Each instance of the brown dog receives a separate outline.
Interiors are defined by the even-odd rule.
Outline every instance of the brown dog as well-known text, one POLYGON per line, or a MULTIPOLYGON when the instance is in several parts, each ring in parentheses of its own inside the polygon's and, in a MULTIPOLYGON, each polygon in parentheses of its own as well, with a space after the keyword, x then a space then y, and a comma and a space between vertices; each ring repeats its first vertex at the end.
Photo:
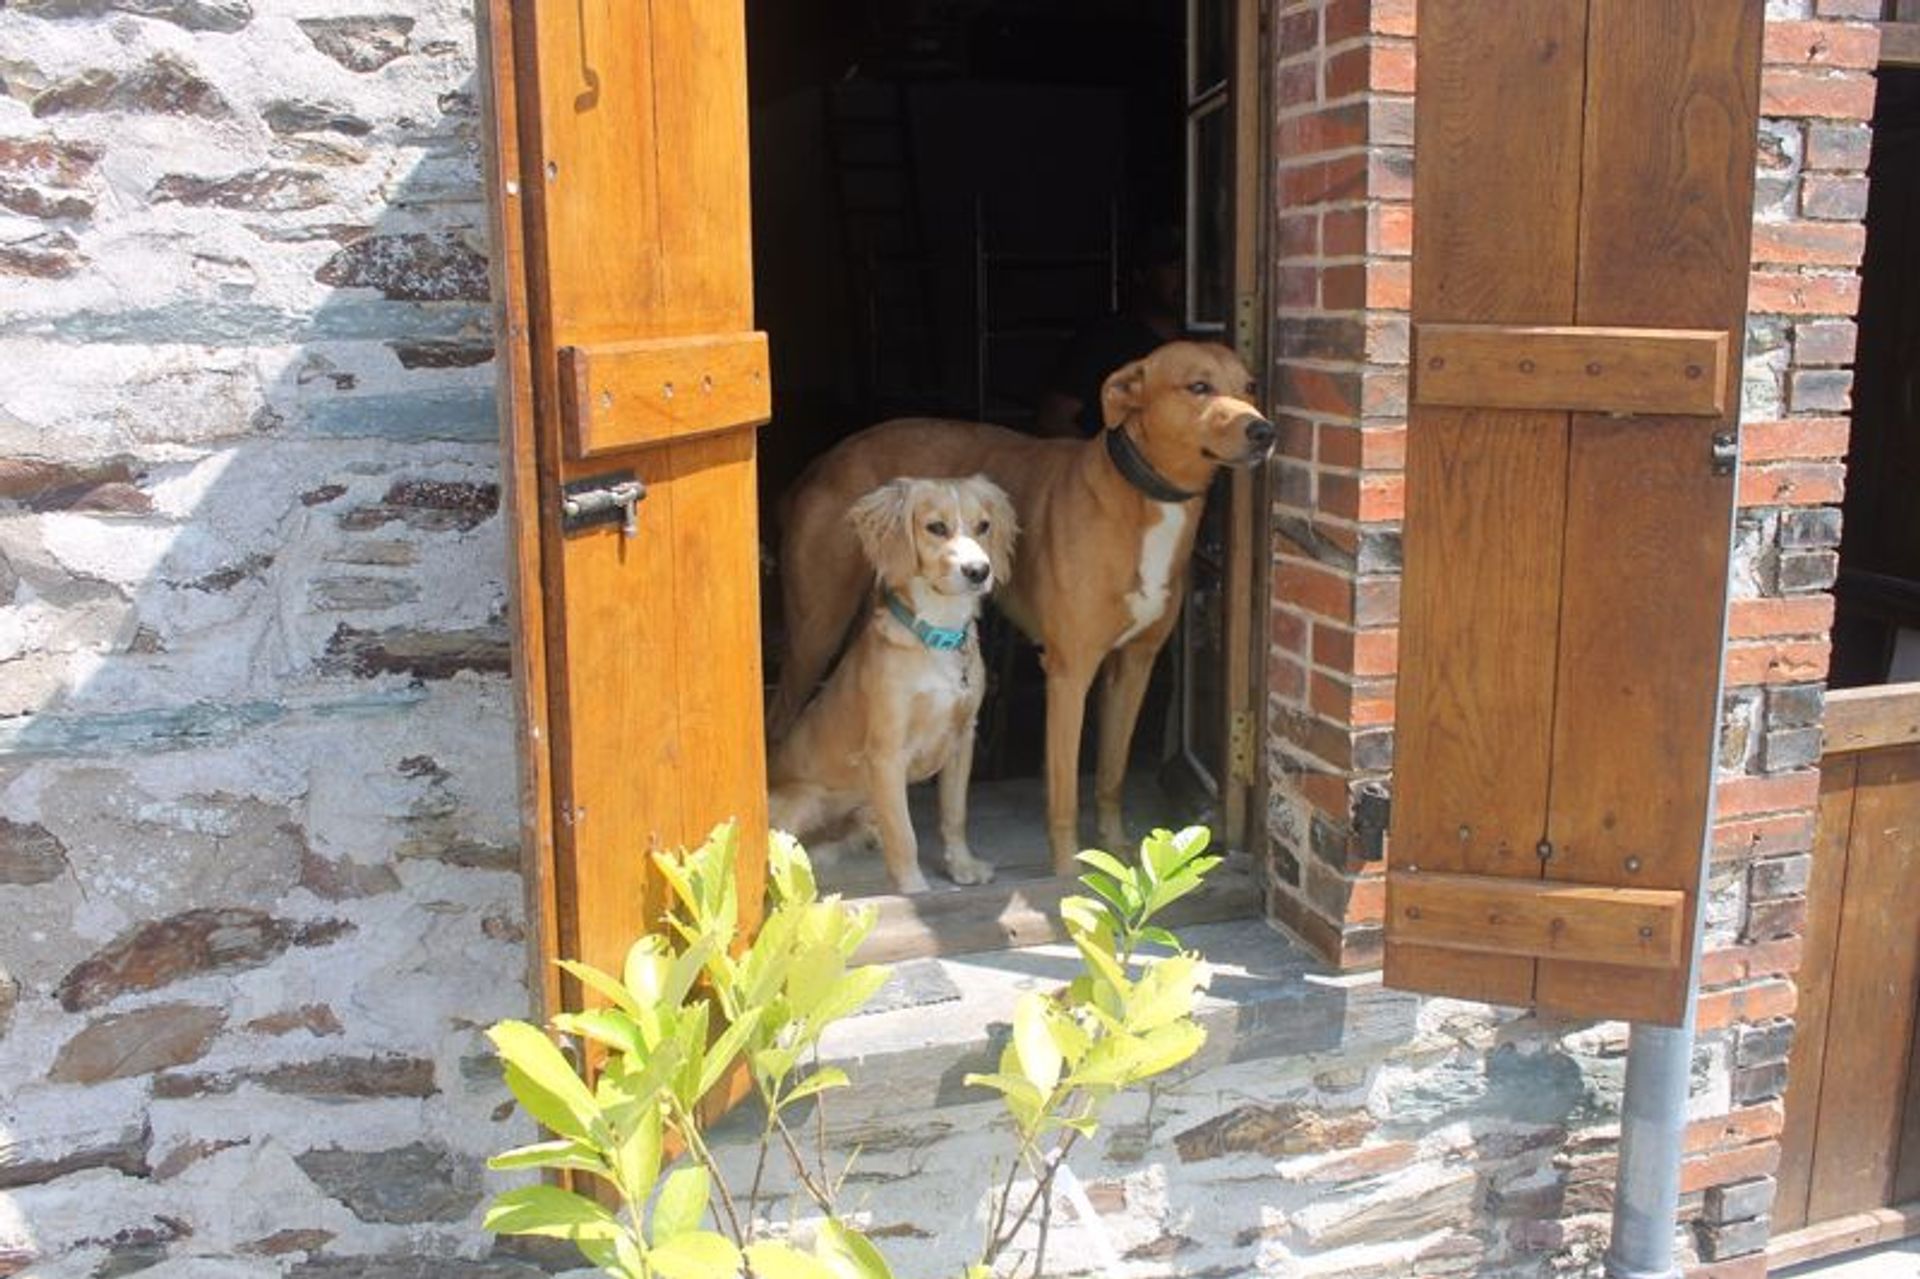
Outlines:
POLYGON ((789 651, 768 723, 776 739, 792 721, 843 640, 871 578, 845 514, 856 498, 895 475, 955 476, 983 472, 1009 494, 1023 530, 1020 573, 997 598, 1009 617, 1040 645, 1047 684, 1046 746, 1049 837, 1056 874, 1070 872, 1077 845, 1077 764, 1088 690, 1105 665, 1096 793, 1101 838, 1111 849, 1124 846, 1120 797, 1128 750, 1154 660, 1177 621, 1204 494, 1218 466, 1250 464, 1265 457, 1275 434, 1252 401, 1252 376, 1231 350, 1215 344, 1176 341, 1113 373, 1102 387, 1104 437, 1086 441, 1035 438, 990 425, 917 419, 887 422, 851 437, 817 460, 799 480, 783 522, 782 587, 789 651))
MULTIPOLYGON (((941 835, 948 872, 958 884, 985 883, 993 867, 973 857, 965 835, 965 803, 985 674, 974 622, 988 591, 1008 580, 1017 519, 1006 494, 982 476, 959 480, 893 479, 855 502, 843 521, 879 584, 871 617, 822 691, 776 748, 769 764, 771 823, 805 840, 832 830, 856 812, 876 825, 887 870, 896 892, 926 890, 908 810, 907 785, 938 773, 941 835)), ((805 561, 790 561, 791 571, 805 573, 805 561)))

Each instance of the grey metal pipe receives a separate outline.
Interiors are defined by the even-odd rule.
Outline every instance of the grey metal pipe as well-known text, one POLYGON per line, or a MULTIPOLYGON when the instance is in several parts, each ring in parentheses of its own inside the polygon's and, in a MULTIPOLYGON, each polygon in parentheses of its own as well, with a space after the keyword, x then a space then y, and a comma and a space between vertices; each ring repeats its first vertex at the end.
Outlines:
POLYGON ((1674 1252, 1682 1151, 1693 1042, 1693 1011, 1690 999, 1686 1021, 1680 1029, 1635 1023, 1630 1030, 1611 1239, 1603 1262, 1608 1279, 1681 1279, 1674 1252))

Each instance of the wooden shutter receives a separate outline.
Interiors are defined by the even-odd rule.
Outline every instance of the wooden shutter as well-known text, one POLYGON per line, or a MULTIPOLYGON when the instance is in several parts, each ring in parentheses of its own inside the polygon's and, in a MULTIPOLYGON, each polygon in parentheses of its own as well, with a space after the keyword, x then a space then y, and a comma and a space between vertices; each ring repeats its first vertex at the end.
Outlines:
POLYGON ((1497 9, 1472 0, 1422 0, 1418 13, 1412 395, 1386 969, 1391 986, 1589 1016, 1678 1024, 1686 1010, 1711 799, 1748 259, 1762 16, 1753 0, 1536 0, 1497 9))
POLYGON ((573 956, 616 970, 628 944, 657 918, 664 899, 647 850, 697 842, 716 821, 742 821, 742 901, 758 901, 765 828, 754 431, 770 411, 765 338, 752 330, 746 67, 743 0, 602 0, 532 5, 489 0, 483 11, 492 102, 491 168, 507 448, 506 500, 516 549, 515 622, 521 666, 530 890, 540 932, 537 958, 549 1008, 578 996, 557 986, 549 958, 573 956), (568 490, 608 486, 629 477, 645 485, 628 530, 617 508, 576 529, 562 508, 568 490))

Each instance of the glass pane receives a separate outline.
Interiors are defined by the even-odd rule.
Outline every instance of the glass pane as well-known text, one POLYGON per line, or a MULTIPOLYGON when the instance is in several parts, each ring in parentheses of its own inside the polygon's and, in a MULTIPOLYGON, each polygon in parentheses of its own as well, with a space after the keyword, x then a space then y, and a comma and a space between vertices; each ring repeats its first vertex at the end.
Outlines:
POLYGON ((1229 35, 1231 28, 1231 0, 1188 0, 1189 26, 1189 98, 1198 98, 1226 79, 1229 65, 1229 35))
POLYGON ((1226 324, 1229 307, 1232 233, 1231 228, 1230 114, 1223 101, 1190 119, 1188 142, 1188 314, 1188 327, 1218 329, 1226 324))

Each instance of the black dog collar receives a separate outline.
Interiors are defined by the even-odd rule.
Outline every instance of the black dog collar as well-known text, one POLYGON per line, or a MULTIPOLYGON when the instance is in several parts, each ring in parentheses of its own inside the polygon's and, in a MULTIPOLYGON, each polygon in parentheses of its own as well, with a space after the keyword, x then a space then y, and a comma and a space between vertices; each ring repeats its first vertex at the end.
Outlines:
POLYGON ((1107 453, 1120 473, 1132 487, 1151 499, 1162 502, 1185 502, 1201 496, 1199 492, 1185 490, 1175 485, 1155 470, 1126 431, 1123 423, 1105 431, 1107 453))

